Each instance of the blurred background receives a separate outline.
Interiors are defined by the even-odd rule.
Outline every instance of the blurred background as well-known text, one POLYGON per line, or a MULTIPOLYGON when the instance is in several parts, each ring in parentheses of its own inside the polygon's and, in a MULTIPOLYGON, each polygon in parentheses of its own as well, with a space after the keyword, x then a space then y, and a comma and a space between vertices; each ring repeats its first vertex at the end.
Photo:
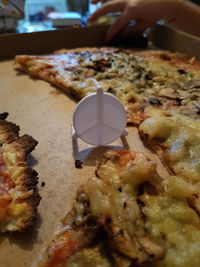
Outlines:
MULTIPOLYGON (((86 25, 88 17, 100 6, 100 4, 92 5, 89 0, 0 0, 0 33, 8 33, 15 32, 19 33, 28 32, 48 30, 57 29, 64 27, 70 27, 75 25, 77 27, 86 25)), ((200 5, 200 0, 193 0, 191 1, 200 5)), ((105 23, 109 20, 102 20, 101 23, 105 23)))
POLYGON ((94 5, 89 2, 89 0, 0 0, 0 33, 13 32, 29 32, 46 30, 50 30, 62 27, 68 27, 74 25, 85 26, 88 17, 99 5, 94 5))

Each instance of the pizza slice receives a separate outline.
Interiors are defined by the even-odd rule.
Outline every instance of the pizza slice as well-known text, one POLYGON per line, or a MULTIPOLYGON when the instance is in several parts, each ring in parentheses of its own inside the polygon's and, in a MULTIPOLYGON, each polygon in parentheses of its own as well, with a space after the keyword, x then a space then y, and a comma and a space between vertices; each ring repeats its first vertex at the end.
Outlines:
POLYGON ((163 161, 167 168, 174 174, 183 177, 187 181, 193 184, 200 181, 200 161, 199 163, 200 155, 200 122, 196 120, 186 116, 169 112, 153 112, 152 117, 149 113, 150 118, 146 119, 139 127, 140 134, 143 138, 146 143, 158 154, 163 161))
POLYGON ((19 136, 19 126, 5 120, 8 114, 4 113, 0 115, 0 232, 15 231, 23 231, 27 226, 31 225, 34 217, 36 215, 37 207, 40 201, 40 197, 36 186, 38 178, 37 176, 37 172, 27 165, 27 158, 30 152, 34 149, 38 142, 28 135, 19 136))
POLYGON ((193 57, 191 58, 184 54, 178 53, 174 53, 167 51, 150 50, 143 52, 143 56, 148 63, 148 67, 150 71, 150 75, 146 78, 150 78, 149 83, 153 83, 153 87, 151 84, 146 88, 146 92, 147 100, 152 107, 163 110, 175 110, 182 114, 189 116, 198 120, 199 116, 199 104, 200 106, 199 98, 200 94, 199 90, 200 86, 200 62, 193 57))
POLYGON ((156 172, 156 163, 152 161, 142 154, 129 151, 108 150, 102 162, 98 167, 96 171, 96 176, 92 178, 79 190, 72 209, 59 226, 57 233, 49 245, 45 255, 37 266, 55 267, 66 266, 131 266, 135 264, 141 265, 148 262, 156 262, 164 257, 165 251, 162 247, 155 243, 152 237, 146 230, 143 215, 141 212, 139 201, 139 194, 142 189, 142 185, 159 180, 160 178, 156 172))
POLYGON ((196 120, 189 117, 183 115, 166 112, 153 112, 151 116, 142 123, 139 127, 140 134, 143 139, 145 143, 149 145, 151 149, 157 153, 171 174, 174 174, 182 178, 190 184, 195 187, 197 192, 190 196, 190 204, 194 207, 196 211, 200 214, 200 122, 196 120))
POLYGON ((200 245, 200 218, 198 212, 191 204, 190 200, 193 195, 199 194, 198 187, 178 176, 170 176, 163 180, 156 172, 156 163, 147 158, 144 154, 128 151, 108 150, 103 160, 96 170, 96 176, 90 179, 79 190, 72 209, 60 224, 54 237, 45 252, 33 266, 42 267, 53 267, 74 266, 78 267, 89 266, 126 266, 149 266, 184 267, 189 265, 198 267, 200 263, 199 251, 200 245))
POLYGON ((152 50, 138 51, 114 48, 110 47, 102 47, 100 48, 90 48, 64 49, 54 54, 43 56, 30 56, 26 55, 16 56, 15 60, 19 70, 24 71, 33 77, 45 80, 80 99, 95 91, 91 78, 92 77, 97 80, 105 91, 114 95, 122 102, 127 112, 127 122, 133 124, 138 124, 146 118, 146 107, 151 106, 156 109, 167 110, 177 110, 181 113, 194 118, 199 118, 200 96, 199 90, 200 84, 200 63, 193 58, 190 59, 183 54, 152 50))
POLYGON ((159 191, 155 194, 150 194, 149 192, 145 192, 139 198, 142 204, 142 212, 145 217, 145 227, 147 232, 153 237, 157 244, 163 247, 166 251, 165 256, 162 260, 157 262, 152 266, 161 267, 165 266, 168 267, 174 266, 175 267, 200 266, 200 257, 199 253, 200 247, 200 218, 199 214, 191 204, 190 200, 193 195, 199 195, 200 193, 197 187, 184 180, 183 178, 176 176, 171 176, 161 181, 159 185, 159 191))
MULTIPOLYGON (((25 71, 31 76, 45 80, 71 94, 78 100, 92 93, 97 92, 92 81, 91 82, 91 77, 96 78, 105 91, 114 95, 124 104, 127 110, 127 117, 129 122, 136 123, 142 119, 142 113, 143 101, 142 97, 135 92, 135 86, 129 79, 135 78, 129 74, 129 72, 133 73, 133 70, 128 66, 130 54, 127 50, 114 48, 102 47, 104 48, 80 48, 69 50, 61 50, 55 54, 44 56, 30 56, 26 55, 16 56, 15 61, 19 70, 25 71)), ((136 76, 137 72, 133 74, 136 76)))

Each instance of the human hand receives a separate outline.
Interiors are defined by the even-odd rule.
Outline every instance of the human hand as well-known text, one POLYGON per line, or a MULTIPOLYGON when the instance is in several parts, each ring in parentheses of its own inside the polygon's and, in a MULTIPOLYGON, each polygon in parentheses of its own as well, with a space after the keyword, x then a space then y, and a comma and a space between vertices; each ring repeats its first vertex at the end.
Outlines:
POLYGON ((104 3, 100 8, 95 11, 90 18, 91 23, 100 17, 109 13, 121 11, 121 14, 113 25, 109 29, 106 35, 106 42, 110 41, 113 37, 124 29, 128 25, 131 20, 135 20, 135 24, 132 28, 132 30, 137 31, 142 31, 146 29, 162 18, 166 18, 168 20, 173 20, 176 16, 179 0, 164 0, 166 1, 160 0, 114 0, 110 1, 106 0, 92 0, 93 4, 100 2, 104 3))

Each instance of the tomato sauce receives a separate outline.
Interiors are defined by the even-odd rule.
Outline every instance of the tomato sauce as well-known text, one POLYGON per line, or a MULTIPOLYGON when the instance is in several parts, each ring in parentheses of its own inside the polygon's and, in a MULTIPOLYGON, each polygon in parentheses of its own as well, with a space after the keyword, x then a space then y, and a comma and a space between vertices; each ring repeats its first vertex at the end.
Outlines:
POLYGON ((9 191, 9 189, 13 188, 15 187, 15 183, 12 180, 9 174, 5 163, 2 156, 0 154, 0 197, 3 193, 4 194, 9 191))

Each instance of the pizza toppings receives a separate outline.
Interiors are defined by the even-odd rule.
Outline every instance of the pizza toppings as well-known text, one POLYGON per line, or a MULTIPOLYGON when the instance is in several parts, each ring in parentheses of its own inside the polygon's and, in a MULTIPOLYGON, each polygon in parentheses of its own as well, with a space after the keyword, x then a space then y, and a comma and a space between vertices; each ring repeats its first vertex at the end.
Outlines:
POLYGON ((161 101, 157 98, 153 97, 150 97, 148 100, 148 102, 152 105, 158 106, 162 105, 161 101))
POLYGON ((189 181, 193 184, 199 182, 200 176, 199 166, 200 150, 200 139, 199 132, 200 126, 199 122, 191 118, 182 115, 178 115, 162 114, 158 113, 145 120, 140 126, 139 129, 142 136, 144 136, 146 142, 156 151, 163 161, 167 168, 171 170, 174 174, 183 177, 187 181, 189 181))
POLYGON ((137 201, 138 199, 140 186, 145 183, 158 178, 156 171, 156 164, 142 154, 128 151, 119 151, 111 150, 106 153, 104 160, 97 169, 96 176, 88 180, 87 184, 80 189, 73 209, 62 222, 54 239, 51 243, 47 251, 48 258, 43 266, 71 266, 78 262, 79 266, 85 262, 94 266, 98 266, 99 262, 108 266, 112 266, 120 262, 121 265, 130 266, 135 262, 138 264, 157 261, 164 257, 165 251, 163 247, 156 244, 151 235, 147 234, 144 224, 144 219, 137 201), (90 258, 93 254, 96 258, 90 258))
POLYGON ((188 73, 183 69, 178 69, 177 72, 182 75, 186 75, 188 73))
POLYGON ((189 183, 185 182, 182 178, 174 176, 169 177, 161 183, 163 190, 156 195, 143 194, 140 199, 143 203, 142 211, 146 217, 145 224, 147 231, 149 231, 158 244, 162 246, 166 249, 166 253, 164 259, 156 264, 156 266, 187 266, 191 264, 191 266, 198 266, 200 263, 199 253, 200 241, 200 232, 199 228, 200 224, 200 218, 196 211, 192 208, 191 208, 188 200, 193 194, 195 190, 189 183))
MULTIPOLYGON (((140 153, 128 151, 119 151, 111 150, 107 152, 103 161, 96 170, 96 176, 88 180, 87 184, 80 189, 73 208, 61 223, 54 239, 50 244, 47 251, 44 266, 49 267, 58 266, 136 266, 200 266, 199 258, 200 236, 199 231, 200 221, 199 217, 200 211, 200 167, 199 163, 200 151, 199 119, 200 109, 200 64, 194 58, 188 59, 185 55, 163 51, 137 51, 103 47, 105 48, 89 48, 69 50, 63 50, 58 53, 47 56, 16 56, 16 62, 19 69, 27 72, 34 77, 43 79, 65 90, 80 99, 95 91, 90 78, 95 77, 105 91, 114 95, 120 100, 125 107, 127 114, 128 123, 139 125, 140 136, 160 157, 171 175, 164 180, 156 173, 156 164, 140 153)), ((4 175, 5 192, 1 202, 0 206, 10 206, 10 199, 6 192, 15 187, 8 176, 4 175)), ((2 161, 0 169, 5 170, 4 162, 2 161)), ((81 164, 77 161, 75 165, 78 169, 81 164)), ((10 136, 11 142, 17 137, 10 136)), ((15 162, 11 155, 10 161, 15 162)), ((6 216, 1 212, 0 217, 6 216)))
POLYGON ((1 154, 0 156, 0 174, 1 178, 0 185, 0 194, 3 194, 3 192, 7 192, 10 189, 15 187, 15 185, 11 178, 7 169, 7 167, 1 154))
POLYGON ((85 264, 93 266, 131 266, 136 263, 139 266, 149 265, 154 266, 188 266, 189 262, 192 266, 198 266, 200 262, 199 254, 200 220, 199 213, 197 212, 198 204, 199 186, 177 176, 170 176, 163 180, 156 172, 156 163, 141 153, 126 151, 110 150, 106 152, 103 162, 97 168, 95 177, 89 179, 87 183, 80 188, 73 208, 59 226, 57 233, 47 250, 46 257, 40 264, 47 267, 61 266, 85 266, 85 264))
POLYGON ((27 72, 32 76, 46 80, 74 95, 78 99, 82 98, 95 91, 90 78, 93 77, 97 80, 105 91, 113 94, 126 106, 128 123, 138 124, 144 119, 142 113, 140 117, 133 115, 138 112, 143 113, 150 104, 159 109, 164 109, 177 110, 181 113, 195 118, 199 118, 198 108, 195 101, 200 98, 199 90, 195 90, 200 87, 200 63, 193 59, 191 60, 185 56, 177 53, 171 53, 167 51, 156 51, 152 50, 140 51, 135 51, 123 49, 102 47, 103 48, 79 48, 71 50, 63 50, 56 54, 45 56, 16 56, 16 62, 19 69, 27 72))

